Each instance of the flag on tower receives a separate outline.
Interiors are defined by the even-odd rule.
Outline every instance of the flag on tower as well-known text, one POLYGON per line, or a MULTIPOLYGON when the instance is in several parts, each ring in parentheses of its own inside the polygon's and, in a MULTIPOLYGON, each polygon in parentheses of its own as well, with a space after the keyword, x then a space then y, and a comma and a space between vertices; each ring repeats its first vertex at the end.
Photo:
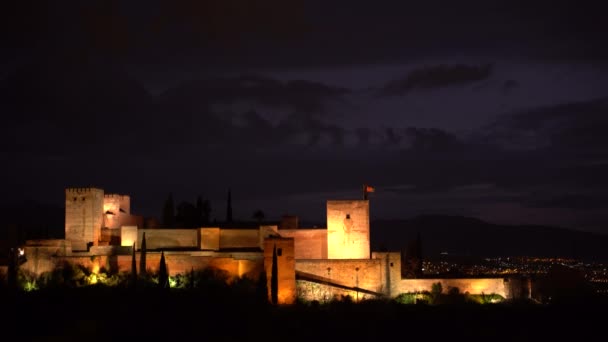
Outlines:
POLYGON ((363 187, 363 198, 364 200, 368 200, 368 193, 373 192, 374 192, 374 188, 373 187, 366 184, 364 184, 363 187))

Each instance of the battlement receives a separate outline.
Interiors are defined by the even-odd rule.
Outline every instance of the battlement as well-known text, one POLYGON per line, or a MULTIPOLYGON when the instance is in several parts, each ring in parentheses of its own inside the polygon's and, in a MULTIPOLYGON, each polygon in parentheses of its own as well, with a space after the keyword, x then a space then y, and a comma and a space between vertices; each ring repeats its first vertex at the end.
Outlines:
POLYGON ((104 194, 104 198, 109 199, 119 199, 117 200, 127 199, 131 197, 129 195, 115 194, 104 194))
POLYGON ((104 212, 110 211, 115 214, 122 212, 126 214, 130 214, 130 195, 114 194, 104 194, 104 212))
POLYGON ((65 188, 66 194, 81 194, 93 192, 99 192, 99 191, 103 192, 103 190, 98 188, 92 187, 87 187, 83 188, 65 188))

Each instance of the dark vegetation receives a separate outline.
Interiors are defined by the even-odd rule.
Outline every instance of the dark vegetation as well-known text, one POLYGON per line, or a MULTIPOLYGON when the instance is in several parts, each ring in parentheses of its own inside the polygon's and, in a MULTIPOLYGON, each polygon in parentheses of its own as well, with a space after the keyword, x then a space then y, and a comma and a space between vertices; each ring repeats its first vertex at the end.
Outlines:
POLYGON ((506 341, 538 341, 550 338, 588 340, 603 334, 602 314, 606 301, 563 305, 538 305, 526 303, 479 305, 456 303, 441 305, 424 304, 402 305, 395 301, 373 300, 356 303, 349 300, 335 301, 327 304, 301 303, 291 306, 272 306, 255 295, 256 283, 246 281, 228 286, 209 279, 193 288, 165 291, 156 287, 139 288, 94 286, 77 288, 58 288, 29 292, 11 293, 4 291, 0 294, 5 314, 4 325, 18 332, 20 340, 65 340, 78 339, 98 341, 117 338, 171 339, 185 337, 198 337, 205 340, 325 341, 330 339, 366 341, 387 340, 400 336, 417 337, 432 341, 450 339, 506 341))

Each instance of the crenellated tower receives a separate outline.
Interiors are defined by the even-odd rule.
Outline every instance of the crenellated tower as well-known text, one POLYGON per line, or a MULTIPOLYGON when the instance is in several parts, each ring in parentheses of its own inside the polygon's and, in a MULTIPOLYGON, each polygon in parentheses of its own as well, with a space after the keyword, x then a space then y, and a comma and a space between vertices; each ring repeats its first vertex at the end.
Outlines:
POLYGON ((98 245, 100 238, 103 223, 104 203, 104 190, 96 188, 67 188, 65 191, 66 198, 65 203, 65 239, 71 241, 73 251, 83 251, 87 250, 89 245, 98 245))

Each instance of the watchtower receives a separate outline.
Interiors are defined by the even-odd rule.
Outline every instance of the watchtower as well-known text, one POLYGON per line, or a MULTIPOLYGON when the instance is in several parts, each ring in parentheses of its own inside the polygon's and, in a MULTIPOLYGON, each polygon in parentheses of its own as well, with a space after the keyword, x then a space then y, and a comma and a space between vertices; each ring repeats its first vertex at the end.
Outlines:
POLYGON ((369 200, 333 200, 327 201, 327 229, 328 259, 370 259, 370 243, 369 200))
POLYGON ((103 189, 91 188, 67 188, 65 191, 66 198, 65 203, 65 239, 71 241, 73 251, 83 251, 87 250, 89 246, 98 245, 101 233, 101 228, 103 223, 104 193, 103 189))

